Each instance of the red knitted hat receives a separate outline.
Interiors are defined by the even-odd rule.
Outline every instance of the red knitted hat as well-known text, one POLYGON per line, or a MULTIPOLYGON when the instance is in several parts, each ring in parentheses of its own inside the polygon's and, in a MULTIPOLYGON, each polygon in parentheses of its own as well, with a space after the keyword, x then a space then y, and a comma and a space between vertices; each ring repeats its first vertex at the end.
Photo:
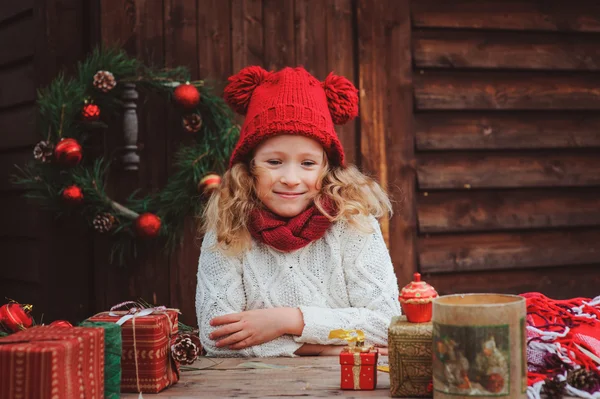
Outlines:
POLYGON ((340 125, 345 123, 358 115, 358 103, 357 88, 347 79, 332 73, 321 83, 302 67, 292 68, 287 67, 277 72, 269 72, 258 66, 251 66, 243 69, 237 74, 229 78, 229 83, 224 92, 225 101, 237 112, 246 116, 239 139, 230 160, 230 165, 247 160, 256 146, 266 139, 281 134, 294 134, 307 136, 320 142, 328 155, 330 164, 344 165, 344 151, 334 129, 334 123, 340 125))

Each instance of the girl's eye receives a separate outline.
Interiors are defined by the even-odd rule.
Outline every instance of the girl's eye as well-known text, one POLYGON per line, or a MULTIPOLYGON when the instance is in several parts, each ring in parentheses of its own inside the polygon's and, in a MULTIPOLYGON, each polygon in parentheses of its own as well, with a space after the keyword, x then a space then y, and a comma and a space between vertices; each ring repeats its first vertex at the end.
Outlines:
POLYGON ((281 161, 277 160, 269 160, 266 162, 270 165, 277 165, 281 164, 281 161))
POLYGON ((312 161, 306 161, 302 162, 302 165, 306 167, 308 167, 316 165, 316 163, 312 161))

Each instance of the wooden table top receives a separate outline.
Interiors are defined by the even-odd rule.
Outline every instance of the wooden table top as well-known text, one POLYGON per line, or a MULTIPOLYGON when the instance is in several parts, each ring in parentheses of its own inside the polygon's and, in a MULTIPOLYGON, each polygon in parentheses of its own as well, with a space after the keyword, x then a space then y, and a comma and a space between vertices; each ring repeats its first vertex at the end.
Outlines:
MULTIPOLYGON (((191 366, 202 370, 183 371, 178 383, 158 394, 145 394, 145 398, 178 399, 207 398, 224 398, 233 397, 240 398, 291 397, 314 398, 330 397, 347 398, 380 397, 390 397, 389 373, 379 371, 377 389, 373 391, 354 391, 340 390, 340 372, 339 357, 321 357, 273 358, 202 358, 191 366)), ((137 399, 139 394, 121 394, 122 399, 137 399)))
MULTIPOLYGON (((379 397, 390 397, 389 388, 389 374, 379 371, 377 389, 373 391, 348 391, 340 390, 340 372, 339 357, 329 356, 321 357, 270 358, 201 358, 192 366, 204 370, 182 371, 180 382, 158 394, 144 395, 145 398, 162 398, 178 399, 235 397, 240 398, 287 397, 319 398, 334 396, 340 398, 379 397), (261 366, 274 368, 248 368, 261 366)), ((121 394, 122 399, 137 399, 139 394, 121 394)))

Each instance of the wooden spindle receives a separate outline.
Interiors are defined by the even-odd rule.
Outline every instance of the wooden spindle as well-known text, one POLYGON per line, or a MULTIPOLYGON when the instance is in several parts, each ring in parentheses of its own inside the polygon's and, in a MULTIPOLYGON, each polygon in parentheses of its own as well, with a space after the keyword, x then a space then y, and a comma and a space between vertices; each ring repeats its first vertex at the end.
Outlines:
POLYGON ((138 134, 138 127, 137 106, 136 102, 138 98, 138 94, 133 83, 124 83, 125 88, 122 97, 124 104, 123 127, 124 141, 124 145, 121 158, 124 170, 133 171, 137 171, 138 169, 140 158, 137 152, 138 148, 137 144, 138 134))

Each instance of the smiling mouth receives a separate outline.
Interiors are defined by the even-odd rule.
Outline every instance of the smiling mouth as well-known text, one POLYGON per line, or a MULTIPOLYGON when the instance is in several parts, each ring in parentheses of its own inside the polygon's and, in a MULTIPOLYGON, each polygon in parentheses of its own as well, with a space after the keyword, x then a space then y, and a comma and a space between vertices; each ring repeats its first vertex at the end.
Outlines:
POLYGON ((275 192, 275 194, 284 198, 296 198, 304 194, 305 193, 291 193, 279 192, 275 192))

